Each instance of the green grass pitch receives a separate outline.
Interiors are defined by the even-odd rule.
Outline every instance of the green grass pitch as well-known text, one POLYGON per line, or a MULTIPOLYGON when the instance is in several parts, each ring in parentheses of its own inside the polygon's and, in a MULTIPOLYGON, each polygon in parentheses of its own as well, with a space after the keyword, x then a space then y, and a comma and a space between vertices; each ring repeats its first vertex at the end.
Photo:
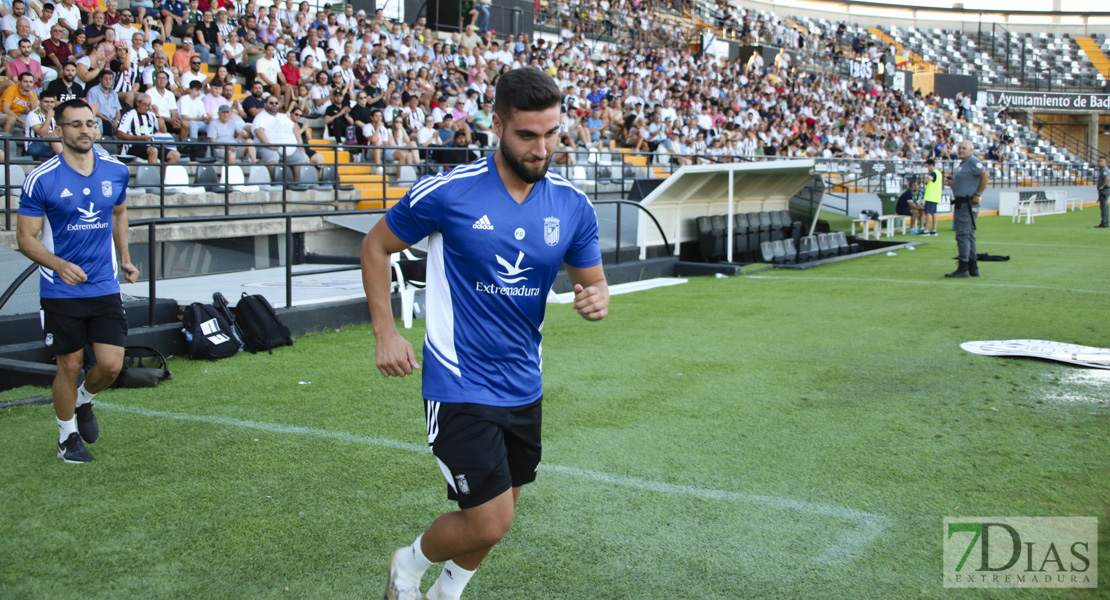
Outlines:
MULTIPOLYGON (((550 305, 545 330, 545 454, 537 483, 525 488, 514 527, 472 580, 465 597, 477 599, 677 599, 1110 598, 1110 569, 1103 565, 1097 590, 954 590, 941 587, 942 519, 946 516, 1098 516, 1103 562, 1110 559, 1110 374, 1056 363, 969 355, 957 347, 967 340, 1031 338, 1110 347, 1110 234, 1091 228, 1098 216, 1088 210, 1040 218, 1030 227, 997 217, 980 219, 980 251, 1012 256, 1007 263, 982 263, 980 280, 943 280, 956 250, 950 226, 918 248, 800 272, 777 270, 723 280, 701 277, 684 285, 613 297, 610 317, 597 324, 584 323, 567 305, 550 305)), ((50 406, 0 410, 0 516, 0 599, 245 598, 379 598, 390 551, 411 541, 437 514, 451 509, 439 469, 426 449, 418 378, 383 379, 373 366, 373 336, 366 325, 299 338, 294 347, 212 363, 173 359, 174 380, 152 390, 110 390, 97 397, 102 434, 90 466, 63 465, 54 455, 56 431, 50 406)), ((0 394, 0 402, 49 393, 45 389, 25 388, 0 394)), ((424 332, 420 321, 405 335, 419 347, 424 332)))

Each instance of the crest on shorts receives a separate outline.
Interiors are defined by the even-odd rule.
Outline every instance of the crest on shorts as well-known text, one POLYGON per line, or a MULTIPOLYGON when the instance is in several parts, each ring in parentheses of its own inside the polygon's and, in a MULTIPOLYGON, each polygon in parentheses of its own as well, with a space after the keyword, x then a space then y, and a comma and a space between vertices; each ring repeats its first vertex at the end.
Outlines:
POLYGON ((548 217, 544 219, 544 241, 550 246, 556 246, 559 241, 559 219, 555 217, 548 217))
POLYGON ((102 192, 105 197, 111 197, 112 193, 112 182, 108 180, 104 180, 106 181, 102 181, 102 192))
POLYGON ((455 476, 456 483, 456 487, 459 494, 466 495, 470 494, 470 490, 465 474, 459 474, 455 476))
POLYGON ((47 333, 45 337, 45 345, 48 346, 52 346, 54 342, 54 337, 52 333, 47 333))

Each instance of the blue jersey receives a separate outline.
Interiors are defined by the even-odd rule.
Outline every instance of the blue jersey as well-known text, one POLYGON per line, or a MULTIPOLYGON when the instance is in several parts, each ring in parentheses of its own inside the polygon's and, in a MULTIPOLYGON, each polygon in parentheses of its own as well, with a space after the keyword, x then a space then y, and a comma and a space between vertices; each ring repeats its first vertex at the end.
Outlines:
POLYGON ((129 174, 126 166, 115 158, 94 154, 95 167, 89 176, 78 174, 59 154, 44 162, 29 174, 23 186, 18 213, 29 217, 43 217, 42 242, 46 249, 66 261, 78 265, 87 275, 87 281, 73 286, 66 284, 54 271, 40 266, 40 295, 44 298, 87 298, 119 293, 117 260, 113 238, 113 208, 125 202, 129 174))
POLYGON ((500 406, 519 406, 538 400, 542 394, 541 335, 548 293, 562 263, 581 269, 601 264, 596 213, 585 195, 562 176, 549 171, 544 179, 536 183, 526 201, 518 204, 505 188, 492 156, 419 181, 386 215, 387 226, 400 239, 410 244, 429 237, 426 297, 426 329, 422 375, 424 398, 442 402, 470 402, 500 406))

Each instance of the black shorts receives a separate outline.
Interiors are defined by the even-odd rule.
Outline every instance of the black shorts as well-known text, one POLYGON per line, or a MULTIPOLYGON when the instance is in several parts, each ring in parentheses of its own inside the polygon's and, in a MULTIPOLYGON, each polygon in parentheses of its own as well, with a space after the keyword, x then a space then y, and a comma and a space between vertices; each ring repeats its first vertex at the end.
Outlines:
POLYGON ((119 293, 99 297, 63 299, 55 298, 41 298, 40 303, 40 317, 45 336, 45 344, 54 355, 68 354, 82 349, 86 344, 97 343, 124 347, 128 330, 125 311, 119 293))
POLYGON ((508 490, 534 481, 541 456, 541 399, 521 407, 501 407, 470 403, 453 403, 425 401, 429 443, 448 483, 448 497, 464 509, 482 505, 508 490))
POLYGON ((162 144, 158 145, 150 144, 132 144, 126 154, 132 156, 146 160, 148 156, 147 152, 148 148, 153 146, 157 149, 159 161, 165 161, 168 153, 171 149, 170 146, 175 146, 172 141, 167 144, 162 144))

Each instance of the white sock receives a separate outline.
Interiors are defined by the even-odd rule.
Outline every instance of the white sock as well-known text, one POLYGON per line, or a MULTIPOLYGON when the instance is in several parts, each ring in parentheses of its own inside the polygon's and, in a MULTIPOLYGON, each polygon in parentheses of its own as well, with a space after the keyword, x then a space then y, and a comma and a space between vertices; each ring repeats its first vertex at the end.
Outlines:
POLYGON ((458 566, 453 560, 446 562, 442 571, 434 587, 438 588, 439 595, 441 600, 455 599, 460 598, 465 587, 473 576, 475 571, 466 570, 458 566))
POLYGON ((82 406, 85 404, 91 403, 96 394, 89 393, 85 388, 84 383, 79 387, 77 391, 77 395, 76 406, 82 406))
POLYGON ((396 563, 401 572, 419 582, 425 573, 434 563, 426 558, 422 551, 421 544, 422 534, 408 547, 403 549, 397 554, 396 563))
POLYGON ((76 422, 75 417, 74 417, 67 421, 63 421, 55 417, 59 428, 59 443, 63 442, 68 438, 70 434, 77 433, 76 422))

